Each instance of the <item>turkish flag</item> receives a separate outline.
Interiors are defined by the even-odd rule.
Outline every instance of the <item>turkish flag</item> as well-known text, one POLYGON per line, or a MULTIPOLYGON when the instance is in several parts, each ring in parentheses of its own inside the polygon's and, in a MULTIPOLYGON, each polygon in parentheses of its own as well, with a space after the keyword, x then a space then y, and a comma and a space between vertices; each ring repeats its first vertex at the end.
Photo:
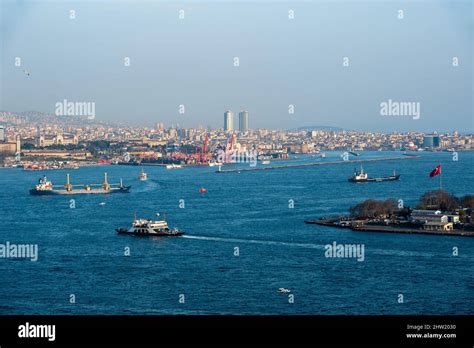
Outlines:
POLYGON ((437 165, 437 167, 429 173, 430 178, 431 177, 434 177, 441 174, 441 166, 439 165, 437 165))

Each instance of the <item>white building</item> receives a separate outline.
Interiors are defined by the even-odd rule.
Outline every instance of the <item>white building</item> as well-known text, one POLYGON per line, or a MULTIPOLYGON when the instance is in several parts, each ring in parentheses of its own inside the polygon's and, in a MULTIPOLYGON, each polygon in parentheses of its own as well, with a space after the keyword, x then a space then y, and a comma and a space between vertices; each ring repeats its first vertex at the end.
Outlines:
POLYGON ((227 132, 232 132, 234 129, 233 115, 232 111, 229 110, 224 113, 224 131, 227 132))

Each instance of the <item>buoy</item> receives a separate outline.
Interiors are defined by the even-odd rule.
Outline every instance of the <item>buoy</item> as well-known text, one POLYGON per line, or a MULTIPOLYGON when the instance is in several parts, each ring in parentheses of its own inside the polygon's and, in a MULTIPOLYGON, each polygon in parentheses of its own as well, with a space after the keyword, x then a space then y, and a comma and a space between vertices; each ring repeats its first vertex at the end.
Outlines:
POLYGON ((200 188, 199 191, 199 192, 203 193, 208 191, 204 188, 200 188))

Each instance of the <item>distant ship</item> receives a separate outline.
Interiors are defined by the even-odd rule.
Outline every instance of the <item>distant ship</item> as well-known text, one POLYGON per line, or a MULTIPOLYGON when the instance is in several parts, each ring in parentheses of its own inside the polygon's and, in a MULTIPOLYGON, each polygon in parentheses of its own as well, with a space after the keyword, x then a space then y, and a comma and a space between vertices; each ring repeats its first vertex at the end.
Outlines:
POLYGON ((148 177, 147 178, 147 174, 142 168, 142 170, 139 176, 139 180, 142 181, 147 181, 148 177))
POLYGON ((361 168, 359 172, 355 169, 354 172, 353 176, 348 179, 349 182, 357 182, 355 183, 362 182, 376 182, 389 181, 398 180, 400 176, 398 173, 398 175, 394 173, 392 176, 383 177, 375 178, 369 178, 367 174, 365 173, 361 163, 361 168))
POLYGON ((167 164, 166 167, 166 169, 177 169, 182 168, 182 165, 174 164, 167 164))
POLYGON ((138 219, 135 217, 131 227, 127 228, 116 228, 117 233, 122 234, 127 234, 141 236, 156 236, 163 237, 176 236, 180 236, 184 234, 184 232, 177 229, 170 229, 166 221, 164 220, 155 221, 147 219, 138 219))
POLYGON ((355 152, 353 151, 349 151, 349 153, 355 156, 360 156, 360 153, 355 152))
POLYGON ((262 160, 261 163, 263 165, 267 165, 271 163, 270 160, 262 160))
POLYGON ((107 173, 104 173, 104 183, 100 184, 71 185, 70 181, 70 177, 67 173, 67 182, 64 186, 64 189, 54 189, 53 185, 51 181, 47 180, 46 176, 40 178, 37 185, 29 191, 31 195, 63 195, 86 194, 98 194, 121 193, 126 193, 130 191, 131 186, 124 186, 121 179, 120 184, 112 184, 108 183, 107 177, 107 173), (82 188, 74 188, 78 186, 82 188))

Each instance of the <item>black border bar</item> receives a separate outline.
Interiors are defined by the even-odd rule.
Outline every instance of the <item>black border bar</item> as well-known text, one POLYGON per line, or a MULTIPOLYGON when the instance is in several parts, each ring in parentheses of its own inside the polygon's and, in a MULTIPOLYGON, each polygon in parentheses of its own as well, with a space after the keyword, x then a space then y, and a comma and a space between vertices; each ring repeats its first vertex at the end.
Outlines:
POLYGON ((58 345, 123 344, 133 346, 149 343, 186 344, 284 344, 292 345, 299 344, 340 344, 349 345, 360 344, 430 346, 459 346, 474 347, 474 316, 184 316, 177 316, 0 316, 0 347, 5 348, 15 346, 58 345), (51 342, 44 338, 18 338, 19 326, 28 323, 38 325, 55 325, 55 341, 51 342), (434 338, 430 337, 408 338, 407 334, 415 333, 427 334, 440 333, 455 334, 456 338, 434 338), (419 326, 418 331, 408 327, 419 326))

